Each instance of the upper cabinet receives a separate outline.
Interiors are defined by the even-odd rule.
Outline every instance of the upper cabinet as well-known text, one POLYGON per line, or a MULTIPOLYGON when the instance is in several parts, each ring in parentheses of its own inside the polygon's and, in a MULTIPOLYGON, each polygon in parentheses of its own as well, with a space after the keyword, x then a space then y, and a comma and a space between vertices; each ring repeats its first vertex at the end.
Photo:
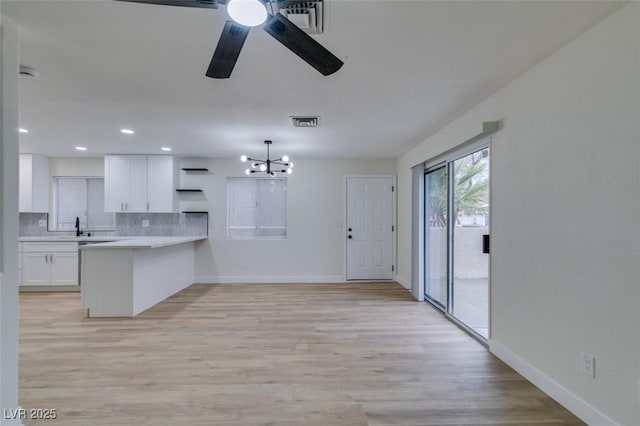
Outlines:
POLYGON ((19 165, 19 212, 32 212, 45 213, 49 211, 49 182, 50 178, 49 173, 49 162, 48 157, 34 154, 20 154, 19 165))
POLYGON ((147 192, 146 156, 140 155, 110 155, 105 157, 105 211, 112 212, 147 212, 147 201, 146 190, 147 192))
POLYGON ((160 155, 151 155, 147 157, 147 198, 150 211, 159 212, 177 212, 179 209, 179 202, 176 190, 179 179, 179 173, 178 162, 176 158, 172 156, 160 155))
POLYGON ((105 211, 112 212, 178 212, 178 202, 175 190, 179 175, 176 158, 172 156, 154 155, 106 155, 105 160, 105 211))

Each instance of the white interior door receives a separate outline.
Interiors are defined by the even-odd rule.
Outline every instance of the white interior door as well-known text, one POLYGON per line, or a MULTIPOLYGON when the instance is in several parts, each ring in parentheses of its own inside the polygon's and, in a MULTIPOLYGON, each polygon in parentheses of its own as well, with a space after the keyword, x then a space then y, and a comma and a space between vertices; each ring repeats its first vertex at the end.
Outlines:
POLYGON ((393 235, 394 231, 393 204, 393 177, 347 177, 346 186, 346 236, 347 240, 346 259, 346 280, 391 280, 394 274, 393 257, 393 235))

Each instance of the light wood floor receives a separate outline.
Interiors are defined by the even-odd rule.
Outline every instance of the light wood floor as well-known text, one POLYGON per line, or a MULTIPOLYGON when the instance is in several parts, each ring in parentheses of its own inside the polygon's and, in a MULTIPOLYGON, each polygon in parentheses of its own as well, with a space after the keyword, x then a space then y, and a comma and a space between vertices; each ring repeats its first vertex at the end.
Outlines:
POLYGON ((427 305, 413 301, 407 291, 396 283, 361 283, 355 284, 195 285, 132 319, 88 319, 80 305, 78 293, 20 293, 20 402, 23 408, 56 408, 57 420, 26 420, 25 425, 189 425, 349 425, 533 425, 574 425, 582 423, 427 305))

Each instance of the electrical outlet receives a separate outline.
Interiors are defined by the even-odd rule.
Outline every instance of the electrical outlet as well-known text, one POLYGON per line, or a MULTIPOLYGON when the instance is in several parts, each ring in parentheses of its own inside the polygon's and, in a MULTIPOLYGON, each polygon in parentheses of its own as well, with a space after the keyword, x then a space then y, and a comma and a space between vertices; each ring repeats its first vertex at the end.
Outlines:
POLYGON ((45 219, 41 220, 38 221, 38 226, 41 227, 46 227, 47 225, 47 220, 45 219))
POLYGON ((150 221, 146 219, 143 219, 142 222, 142 226, 145 227, 149 227, 150 225, 150 221))
POLYGON ((595 357, 590 354, 582 352, 580 362, 580 368, 581 372, 590 377, 595 379, 595 357))

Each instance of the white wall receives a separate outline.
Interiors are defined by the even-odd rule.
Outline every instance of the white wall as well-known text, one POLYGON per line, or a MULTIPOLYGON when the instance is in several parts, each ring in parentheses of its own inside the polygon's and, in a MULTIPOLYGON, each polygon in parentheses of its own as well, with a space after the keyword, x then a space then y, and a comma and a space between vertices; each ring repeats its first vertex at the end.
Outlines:
POLYGON ((491 298, 492 350, 591 424, 640 424, 640 284, 640 188, 640 3, 630 3, 605 19, 399 159, 399 276, 411 280, 410 226, 411 166, 434 157, 477 133, 483 121, 502 120, 502 129, 494 135, 492 146, 492 285, 491 298), (596 355, 596 379, 590 379, 578 370, 581 351, 596 355))
POLYGON ((396 174, 396 160, 299 160, 294 158, 295 171, 288 179, 288 197, 287 214, 288 236, 287 240, 226 240, 226 177, 241 177, 246 167, 237 158, 229 159, 190 159, 182 161, 182 167, 208 167, 212 173, 208 175, 181 175, 183 187, 202 187, 205 195, 183 195, 181 200, 194 204, 201 203, 210 213, 209 241, 199 245, 196 254, 196 279, 202 282, 222 282, 313 281, 344 280, 344 176, 351 174, 396 174))
POLYGON ((89 177, 104 177, 104 157, 60 158, 49 157, 49 167, 50 177, 61 176, 70 177, 68 176, 89 177))
MULTIPOLYGON (((18 73, 19 59, 17 26, 0 13, 0 194, 0 372, 0 409, 15 409, 18 405, 18 326, 17 267, 18 191, 18 166, 19 162, 18 149, 18 73)), ((4 425, 21 423, 1 418, 0 423, 4 425)))

